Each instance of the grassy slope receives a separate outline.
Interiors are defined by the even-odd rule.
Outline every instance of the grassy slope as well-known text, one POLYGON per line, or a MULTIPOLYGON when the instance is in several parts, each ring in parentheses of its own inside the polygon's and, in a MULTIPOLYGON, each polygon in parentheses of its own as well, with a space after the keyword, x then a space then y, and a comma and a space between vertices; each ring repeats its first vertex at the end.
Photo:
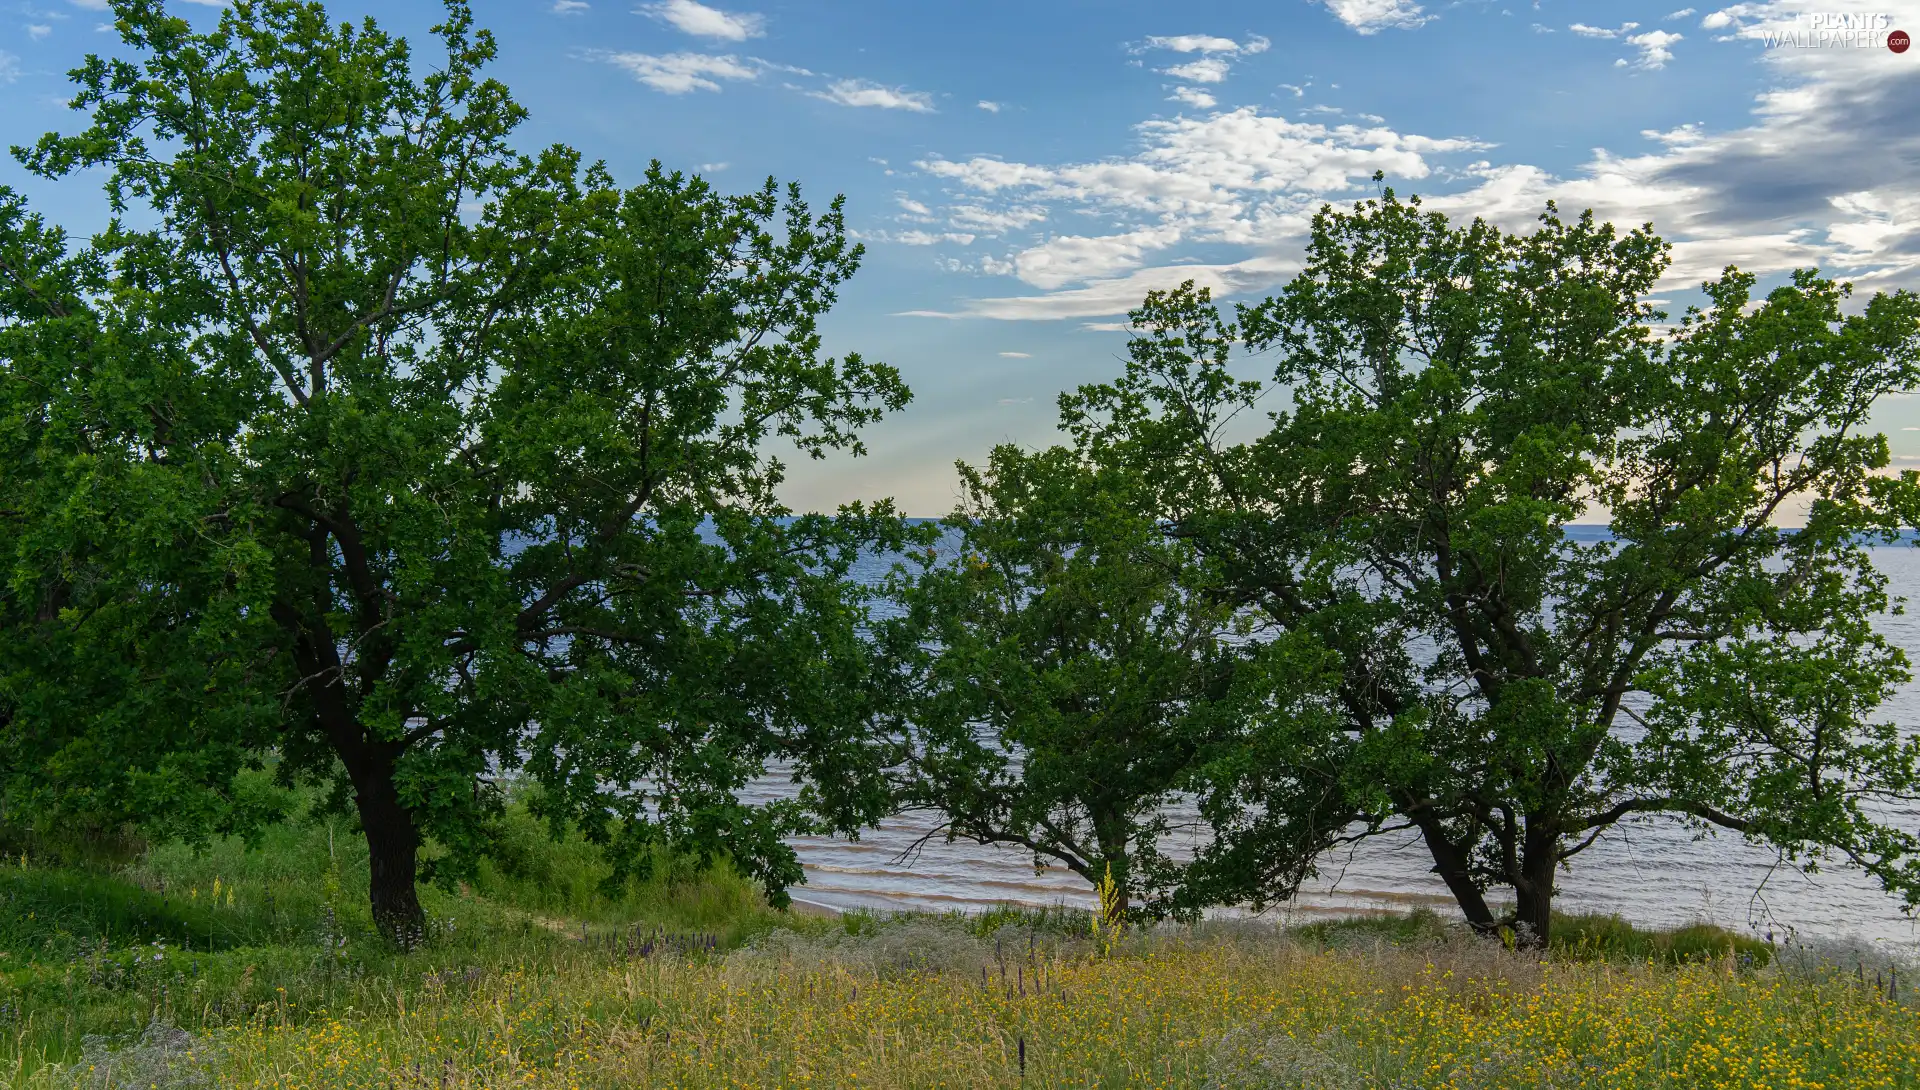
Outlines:
POLYGON ((742 1085, 1031 1086, 1920 1086, 1920 1016, 1886 997, 1888 964, 1825 973, 1816 965, 1768 965, 1770 950, 1706 929, 1653 935, 1601 917, 1566 920, 1562 948, 1544 964, 1459 935, 1432 915, 1338 922, 1277 935, 1270 928, 1220 925, 1094 940, 1077 913, 998 913, 984 919, 800 920, 768 910, 750 886, 726 873, 667 868, 609 900, 597 891, 604 869, 588 844, 550 841, 537 823, 518 815, 503 859, 462 892, 426 891, 435 933, 419 952, 395 954, 373 940, 366 917, 364 849, 348 828, 317 823, 276 829, 255 849, 225 842, 202 854, 167 845, 114 870, 0 867, 0 1082, 18 1085, 521 1086, 742 1085))

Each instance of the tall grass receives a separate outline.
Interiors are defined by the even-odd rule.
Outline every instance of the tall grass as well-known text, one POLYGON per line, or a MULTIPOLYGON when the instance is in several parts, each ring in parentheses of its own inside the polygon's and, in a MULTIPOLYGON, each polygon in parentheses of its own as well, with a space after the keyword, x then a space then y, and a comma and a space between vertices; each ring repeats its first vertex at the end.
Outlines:
POLYGON ((1400 1087, 1920 1087, 1920 1027, 1910 966, 1859 951, 1777 950, 1707 928, 1653 934, 1601 916, 1557 921, 1558 948, 1542 959, 1470 937, 1433 914, 1334 921, 1283 933, 1263 924, 1222 922, 1094 935, 1085 912, 1005 910, 969 918, 857 915, 806 921, 769 911, 750 882, 663 859, 652 877, 606 895, 606 863, 577 837, 555 841, 528 815, 514 812, 501 855, 466 888, 423 890, 434 926, 421 948, 401 954, 378 943, 367 920, 361 838, 323 818, 271 831, 258 845, 160 846, 114 871, 0 867, 0 1084, 16 1086, 505 1087, 1400 1087))
POLYGON ((156 1084, 291 1087, 1008 1087, 1702 1087, 1908 1087, 1920 1080, 1920 1016, 1848 978, 1806 979, 1745 969, 1733 957, 1714 963, 1539 961, 1458 936, 1406 945, 1330 946, 1251 929, 1207 928, 1126 937, 1112 947, 1013 926, 987 937, 943 919, 801 935, 780 930, 734 952, 683 951, 499 965, 401 990, 353 1010, 305 1011, 270 1006, 215 1032, 90 1056, 88 1064, 40 1078, 109 1084, 106 1068, 156 1084))
POLYGON ((50 868, 17 859, 0 868, 0 1083, 21 1083, 43 1068, 75 1060, 113 1040, 132 1040, 157 1021, 196 1036, 243 1024, 269 1010, 294 1025, 320 1011, 373 1010, 442 990, 442 982, 510 964, 532 973, 564 973, 604 955, 590 949, 610 935, 663 929, 728 947, 769 929, 780 919, 753 885, 722 867, 700 869, 662 857, 648 881, 633 880, 609 897, 600 886, 610 868, 577 836, 555 842, 525 810, 513 808, 505 821, 509 850, 471 885, 448 889, 422 887, 432 933, 420 950, 402 953, 384 946, 370 925, 365 842, 348 823, 320 817, 268 830, 255 845, 224 839, 199 850, 176 844, 156 846, 130 865, 109 869, 50 868))

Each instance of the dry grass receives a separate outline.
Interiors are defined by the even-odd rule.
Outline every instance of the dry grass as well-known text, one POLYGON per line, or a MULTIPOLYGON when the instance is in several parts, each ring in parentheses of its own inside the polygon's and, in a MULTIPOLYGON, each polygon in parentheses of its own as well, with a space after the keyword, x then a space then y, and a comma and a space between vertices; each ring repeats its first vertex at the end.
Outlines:
MULTIPOLYGON (((1734 960, 1673 966, 1597 961, 1540 961, 1452 935, 1411 946, 1351 943, 1338 948, 1247 927, 1132 935, 1113 948, 1010 927, 985 938, 950 920, 894 923, 866 935, 781 933, 728 955, 670 952, 553 966, 537 975, 512 968, 434 983, 376 1008, 317 1013, 266 1005, 249 1022, 213 1032, 132 1074, 165 1087, 172 1077, 260 1087, 1156 1087, 1891 1087, 1920 1085, 1920 1016, 1847 977, 1742 970, 1734 960)), ((103 1081, 99 1055, 92 1071, 47 1072, 36 1082, 103 1081)))

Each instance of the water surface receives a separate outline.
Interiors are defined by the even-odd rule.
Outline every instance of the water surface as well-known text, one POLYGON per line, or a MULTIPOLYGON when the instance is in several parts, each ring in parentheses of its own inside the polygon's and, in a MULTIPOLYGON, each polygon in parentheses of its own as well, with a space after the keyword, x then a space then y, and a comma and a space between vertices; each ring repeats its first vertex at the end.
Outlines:
MULTIPOLYGON (((1899 903, 1858 872, 1837 863, 1808 875, 1731 833, 1702 836, 1670 819, 1644 816, 1620 823, 1561 874, 1559 907, 1566 912, 1612 912, 1638 924, 1672 926, 1703 920, 1755 934, 1851 936, 1912 949, 1920 946, 1920 927, 1900 912, 1899 903)), ((910 814, 893 818, 854 841, 806 837, 793 840, 807 874, 806 884, 791 891, 797 900, 839 909, 857 908, 977 911, 1000 904, 1092 906, 1087 884, 1061 866, 1035 868, 1031 854, 1009 847, 930 839, 908 860, 902 854, 938 825, 936 817, 910 814)), ((1415 833, 1379 837, 1321 859, 1320 872, 1294 903, 1269 914, 1298 917, 1428 905, 1441 913, 1456 911, 1415 833)), ((1905 545, 1872 550, 1895 593, 1920 597, 1920 549, 1905 545)), ((1920 728, 1920 683, 1910 683, 1882 708, 1882 715, 1909 730, 1920 728)), ((1880 618, 1881 630, 1920 664, 1920 620, 1906 614, 1880 618)), ((755 783, 750 795, 765 800, 790 789, 777 777, 755 783)), ((1910 806, 1891 812, 1902 828, 1920 828, 1920 810, 1910 806)), ((1176 825, 1197 819, 1189 807, 1169 810, 1176 825)))

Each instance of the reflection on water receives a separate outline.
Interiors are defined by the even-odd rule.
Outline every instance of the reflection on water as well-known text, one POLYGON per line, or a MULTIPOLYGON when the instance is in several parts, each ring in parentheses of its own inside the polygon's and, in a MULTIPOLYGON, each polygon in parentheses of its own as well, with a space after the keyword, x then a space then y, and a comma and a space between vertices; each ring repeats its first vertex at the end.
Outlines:
MULTIPOLYGON (((1920 943, 1920 927, 1900 912, 1898 902, 1858 873, 1837 863, 1809 875, 1731 834, 1701 837, 1667 818, 1643 817, 1620 823, 1560 875, 1560 907, 1567 912, 1613 912, 1642 925, 1677 925, 1703 919, 1741 930, 1857 937, 1911 947, 1920 943)), ((804 836, 793 841, 806 870, 807 884, 792 891, 798 900, 836 908, 975 910, 999 904, 1092 906, 1087 884, 1060 866, 1035 869, 1031 855, 1012 848, 928 840, 909 861, 899 858, 937 824, 931 817, 909 813, 865 832, 858 842, 804 836)), ((1283 913, 1322 914, 1429 905, 1445 913, 1454 909, 1415 833, 1379 838, 1322 858, 1319 875, 1283 913)), ((1905 546, 1873 550, 1894 591, 1920 597, 1920 550, 1905 546)), ((1908 731, 1920 726, 1920 682, 1900 690, 1881 712, 1908 731)), ((1882 630, 1920 663, 1920 621, 1910 615, 1881 618, 1882 630)), ((787 790, 780 778, 756 783, 749 794, 764 800, 787 790)), ((1920 808, 1893 810, 1893 820, 1908 830, 1920 825, 1920 808)), ((1174 809, 1175 825, 1195 817, 1174 809)))

